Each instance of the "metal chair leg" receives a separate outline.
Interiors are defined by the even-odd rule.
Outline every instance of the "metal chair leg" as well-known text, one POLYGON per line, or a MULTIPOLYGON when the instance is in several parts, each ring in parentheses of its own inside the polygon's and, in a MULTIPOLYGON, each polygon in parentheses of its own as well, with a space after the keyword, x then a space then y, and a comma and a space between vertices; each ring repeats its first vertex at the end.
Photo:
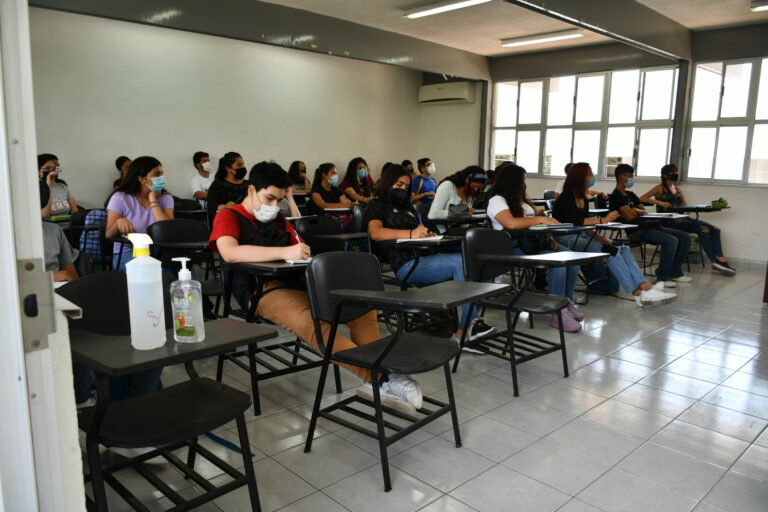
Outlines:
POLYGON ((337 395, 338 394, 342 393, 342 386, 339 366, 334 364, 333 366, 334 372, 334 376, 337 395))
POLYGON ((261 509, 252 457, 248 438, 246 426, 243 414, 239 414, 236 418, 238 432, 244 464, 244 467, 251 506, 251 509, 255 512, 261 512, 261 509))
POLYGON ((569 373, 567 359, 565 340, 562 319, 562 310, 557 312, 559 327, 559 334, 561 346, 561 352, 562 356, 564 373, 564 377, 569 377, 569 373))
POLYGON ((261 412, 259 389, 258 380, 258 375, 255 357, 255 346, 252 344, 248 346, 248 356, 252 390, 252 394, 254 406, 254 415, 259 416, 261 412))
POLYGON ((391 483, 386 443, 385 438, 386 434, 384 429, 383 416, 379 386, 378 377, 377 378, 378 369, 372 369, 372 379, 371 384, 373 389, 373 393, 375 410, 375 417, 377 426, 378 438, 385 492, 389 492, 392 488, 391 483))
POLYGON ((444 366, 444 370, 446 381, 446 386, 449 402, 451 409, 451 415, 453 430, 454 431, 455 445, 457 448, 462 446, 459 428, 457 412, 452 384, 451 372, 447 361, 444 366))
POLYGON ((223 376, 224 356, 220 354, 217 361, 217 365, 216 380, 221 383, 223 376))
MULTIPOLYGON (((514 345, 514 331, 520 315, 517 311, 513 320, 511 316, 513 312, 509 311, 506 311, 507 331, 507 342, 510 352, 510 358, 511 372, 513 384, 513 396, 518 397, 519 395, 519 389, 516 365, 516 353, 514 345)), ((531 316, 530 312, 528 316, 531 316)))
POLYGON ((328 368, 331 363, 329 359, 324 358, 324 362, 321 368, 321 372, 318 384, 316 395, 309 426, 307 439, 305 443, 304 451, 307 453, 311 451, 314 433, 316 427, 323 395, 325 383, 327 376, 328 368))

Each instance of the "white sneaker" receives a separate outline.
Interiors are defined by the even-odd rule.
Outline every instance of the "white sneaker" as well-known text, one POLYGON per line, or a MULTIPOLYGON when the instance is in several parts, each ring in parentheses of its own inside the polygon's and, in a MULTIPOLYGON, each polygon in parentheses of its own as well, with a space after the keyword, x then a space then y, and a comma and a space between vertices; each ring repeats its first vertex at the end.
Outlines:
POLYGON ((639 296, 635 296, 635 300, 638 305, 642 307, 646 305, 667 304, 673 301, 677 298, 677 294, 661 291, 655 288, 652 288, 648 290, 643 290, 639 296))
POLYGON ((685 283, 689 283, 693 281, 693 279, 688 276, 687 276, 684 275, 679 277, 673 278, 673 281, 678 282, 685 283))
POLYGON ((382 390, 405 400, 415 408, 420 409, 423 404, 423 395, 418 382, 406 375, 400 374, 389 374, 389 380, 381 386, 382 390))
MULTIPOLYGON (((419 417, 416 408, 405 400, 399 397, 384 391, 383 386, 380 386, 380 397, 383 406, 396 410, 412 417, 419 417)), ((356 395, 370 402, 374 402, 372 386, 369 382, 357 388, 356 395)))
POLYGON ((660 283, 662 287, 663 288, 673 288, 677 287, 677 283, 674 281, 657 281, 656 285, 657 287, 660 283))
POLYGON ((652 287, 652 288, 663 292, 664 290, 665 283, 662 281, 657 281, 652 287))

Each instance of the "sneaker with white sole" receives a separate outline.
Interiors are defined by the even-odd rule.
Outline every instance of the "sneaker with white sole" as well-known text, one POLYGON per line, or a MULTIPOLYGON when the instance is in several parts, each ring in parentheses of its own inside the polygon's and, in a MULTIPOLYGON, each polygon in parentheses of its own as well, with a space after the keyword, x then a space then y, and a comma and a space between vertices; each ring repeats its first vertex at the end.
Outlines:
POLYGON ((736 270, 731 267, 727 262, 713 261, 712 266, 713 270, 718 272, 722 274, 732 276, 736 274, 736 270))
POLYGON ((492 326, 487 325, 483 320, 483 319, 478 317, 472 320, 469 330, 469 341, 473 341, 483 337, 488 336, 496 332, 496 328, 492 326))
POLYGON ((688 276, 687 276, 684 275, 679 277, 673 278, 673 281, 683 283, 689 283, 693 281, 693 279, 688 276))
POLYGON ((646 305, 667 304, 673 301, 677 298, 677 294, 661 291, 655 288, 652 288, 648 290, 643 290, 639 296, 633 296, 638 306, 642 307, 646 305))
POLYGON ((418 382, 406 375, 400 374, 389 374, 389 379, 380 386, 384 391, 401 398, 405 400, 417 409, 421 408, 423 404, 423 395, 418 382))
MULTIPOLYGON (((484 355, 487 353, 485 352, 472 347, 465 344, 465 346, 461 348, 463 352, 466 352, 480 355, 484 355)), ((456 334, 454 334, 451 339, 459 345, 460 345, 460 340, 456 334)))
POLYGON ((655 286, 661 285, 662 288, 676 288, 678 284, 674 281, 669 280, 671 281, 657 281, 656 285, 655 286))
MULTIPOLYGON (((419 417, 416 408, 405 400, 399 397, 384 391, 380 385, 380 395, 382 406, 398 411, 412 417, 419 417)), ((369 382, 357 388, 356 395, 370 402, 374 402, 372 385, 369 382)))

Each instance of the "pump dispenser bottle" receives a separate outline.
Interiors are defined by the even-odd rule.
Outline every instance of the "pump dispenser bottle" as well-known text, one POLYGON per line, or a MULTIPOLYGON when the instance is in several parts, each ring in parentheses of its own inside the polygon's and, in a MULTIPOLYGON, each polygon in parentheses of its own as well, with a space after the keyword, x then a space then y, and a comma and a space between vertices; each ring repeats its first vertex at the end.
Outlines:
POLYGON ((181 262, 182 267, 178 274, 179 279, 171 284, 170 290, 173 310, 174 326, 174 337, 177 342, 188 343, 204 341, 205 331, 202 307, 202 295, 201 284, 197 281, 191 279, 191 272, 186 266, 190 259, 185 257, 177 257, 172 260, 181 262))
POLYGON ((152 240, 147 234, 133 233, 126 235, 133 246, 133 259, 126 264, 131 334, 131 345, 138 350, 150 350, 163 346, 166 341, 165 317, 163 296, 161 266, 161 262, 151 257, 149 250, 152 240))

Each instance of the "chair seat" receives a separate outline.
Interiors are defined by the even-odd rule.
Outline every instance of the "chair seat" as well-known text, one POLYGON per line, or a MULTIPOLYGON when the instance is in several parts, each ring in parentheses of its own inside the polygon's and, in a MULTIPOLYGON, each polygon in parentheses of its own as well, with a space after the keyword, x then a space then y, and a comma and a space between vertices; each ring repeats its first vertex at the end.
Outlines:
MULTIPOLYGON (((207 378, 201 378, 180 383, 161 390, 136 397, 109 403, 99 434, 100 442, 107 446, 130 447, 150 447, 188 440, 208 432, 230 421, 250 407, 251 400, 249 395, 226 385, 207 378)), ((79 410, 79 419, 80 428, 87 431, 96 408, 96 406, 79 410)))
MULTIPOLYGON (((409 334, 405 334, 387 355, 381 364, 380 368, 396 373, 409 374, 423 373, 438 368, 454 357, 459 351, 458 344, 449 339, 434 338, 409 334)), ((371 368, 376 360, 386 348, 394 336, 392 335, 362 346, 337 352, 333 355, 332 360, 365 368, 371 368)))
MULTIPOLYGON (((554 295, 525 292, 514 302, 513 308, 519 311, 536 314, 540 314, 553 313, 566 307, 569 303, 568 298, 554 295)), ((515 298, 516 293, 509 293, 488 298, 480 302, 480 305, 492 309, 508 309, 515 298)))

